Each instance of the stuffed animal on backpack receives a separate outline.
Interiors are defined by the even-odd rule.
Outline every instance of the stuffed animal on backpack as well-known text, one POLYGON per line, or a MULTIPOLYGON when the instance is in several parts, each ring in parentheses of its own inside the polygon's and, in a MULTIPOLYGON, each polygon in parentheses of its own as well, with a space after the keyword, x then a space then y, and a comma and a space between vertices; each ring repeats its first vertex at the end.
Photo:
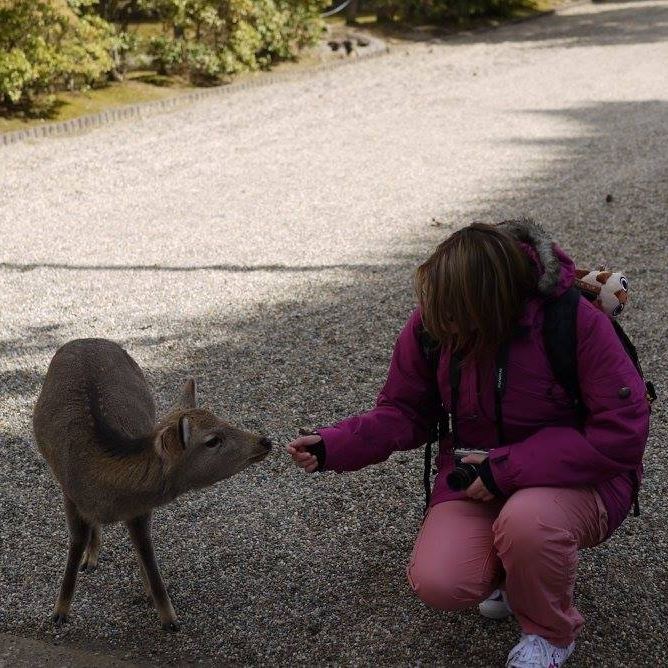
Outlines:
POLYGON ((627 278, 620 272, 612 272, 602 269, 591 271, 576 269, 576 277, 575 284, 596 306, 610 317, 615 318, 621 314, 628 302, 628 291, 629 283, 627 278))

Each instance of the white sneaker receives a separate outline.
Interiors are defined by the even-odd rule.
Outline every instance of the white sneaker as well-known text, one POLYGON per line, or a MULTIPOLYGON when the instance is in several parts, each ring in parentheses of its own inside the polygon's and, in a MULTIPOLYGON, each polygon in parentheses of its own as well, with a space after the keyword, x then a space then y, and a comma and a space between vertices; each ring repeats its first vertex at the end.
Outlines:
POLYGON ((513 614, 508 601, 506 593, 502 590, 495 590, 487 599, 478 605, 480 614, 485 617, 490 619, 499 620, 504 619, 513 614))
POLYGON ((572 654, 575 646, 574 642, 564 648, 555 646, 540 636, 523 634, 519 643, 510 651, 506 664, 506 668, 560 668, 572 654))

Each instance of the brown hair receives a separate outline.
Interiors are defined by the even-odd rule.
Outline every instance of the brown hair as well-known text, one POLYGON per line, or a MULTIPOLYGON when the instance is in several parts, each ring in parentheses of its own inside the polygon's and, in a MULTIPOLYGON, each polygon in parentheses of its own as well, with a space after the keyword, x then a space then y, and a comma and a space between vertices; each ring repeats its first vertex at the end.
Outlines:
POLYGON ((417 269, 415 282, 423 323, 427 331, 443 345, 452 345, 453 351, 477 359, 494 353, 500 344, 510 339, 521 315, 526 298, 535 291, 537 280, 528 258, 515 240, 496 226, 479 223, 474 223, 454 233, 440 244, 431 256, 417 269))

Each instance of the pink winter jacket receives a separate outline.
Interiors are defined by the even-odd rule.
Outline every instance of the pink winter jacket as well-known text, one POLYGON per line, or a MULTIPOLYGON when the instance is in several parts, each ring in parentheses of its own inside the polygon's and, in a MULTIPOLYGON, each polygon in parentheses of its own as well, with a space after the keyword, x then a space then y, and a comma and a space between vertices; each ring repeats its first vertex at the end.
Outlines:
MULTIPOLYGON (((528 302, 520 324, 529 332, 511 342, 502 414, 506 445, 498 445, 494 405, 494 366, 463 366, 458 407, 458 432, 462 447, 488 450, 492 475, 499 490, 507 497, 519 489, 537 486, 595 486, 607 508, 609 534, 619 526, 632 506, 634 474, 641 478, 641 462, 649 428, 649 410, 644 383, 623 348, 607 316, 582 298, 577 311, 577 354, 581 395, 588 412, 583 428, 579 425, 570 397, 556 381, 544 348, 542 331, 544 298, 562 293, 574 283, 574 263, 534 224, 525 221, 508 226, 537 267, 540 294, 528 302)), ((447 412, 450 407, 449 350, 442 351, 436 372, 426 359, 420 344, 421 315, 416 309, 402 330, 395 345, 387 380, 372 410, 318 431, 325 445, 325 469, 339 472, 355 470, 387 459, 393 451, 417 448, 426 442, 441 403, 447 412)), ((430 504, 465 498, 464 493, 451 491, 444 480, 453 466, 451 441, 447 437, 439 443, 438 471, 430 504)))

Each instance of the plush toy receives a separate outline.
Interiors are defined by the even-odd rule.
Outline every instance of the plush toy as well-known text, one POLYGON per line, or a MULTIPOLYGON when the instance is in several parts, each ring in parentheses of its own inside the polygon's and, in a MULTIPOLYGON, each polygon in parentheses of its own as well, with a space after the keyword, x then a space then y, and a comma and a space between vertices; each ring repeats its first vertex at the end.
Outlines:
POLYGON ((628 302, 628 279, 620 272, 612 272, 601 268, 597 270, 588 271, 576 269, 576 285, 596 306, 610 317, 615 318, 621 314, 628 302))

